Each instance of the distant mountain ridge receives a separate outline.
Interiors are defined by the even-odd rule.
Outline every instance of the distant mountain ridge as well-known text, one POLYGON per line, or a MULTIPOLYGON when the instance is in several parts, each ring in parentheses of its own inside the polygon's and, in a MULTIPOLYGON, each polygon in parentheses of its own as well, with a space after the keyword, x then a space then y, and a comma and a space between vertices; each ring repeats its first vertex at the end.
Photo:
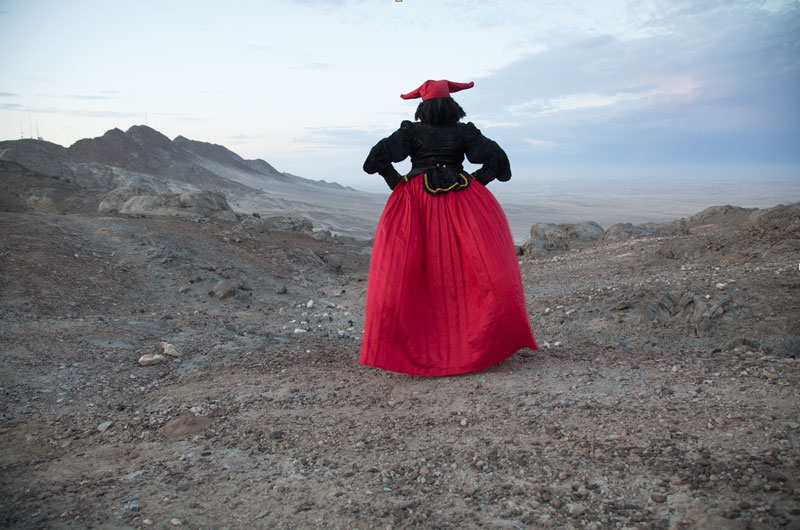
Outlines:
POLYGON ((263 159, 247 160, 222 145, 193 140, 178 135, 173 141, 155 129, 142 125, 135 125, 125 131, 115 128, 98 137, 79 140, 68 148, 41 140, 14 140, 0 142, 0 159, 14 161, 44 174, 75 181, 87 187, 115 187, 123 184, 134 175, 146 180, 150 177, 207 189, 244 191, 242 187, 268 191, 276 186, 282 188, 292 184, 332 190, 354 190, 332 183, 307 179, 279 171, 263 159))
POLYGON ((334 183, 303 178, 277 169, 262 159, 248 160, 221 145, 193 140, 179 135, 173 140, 149 126, 136 125, 125 131, 115 128, 98 137, 79 140, 68 148, 47 141, 27 139, 0 141, 0 159, 16 163, 43 174, 71 182, 89 190, 145 189, 157 194, 176 194, 204 190, 223 193, 230 207, 238 213, 289 216, 311 220, 316 228, 362 238, 372 237, 387 196, 357 190, 334 183))

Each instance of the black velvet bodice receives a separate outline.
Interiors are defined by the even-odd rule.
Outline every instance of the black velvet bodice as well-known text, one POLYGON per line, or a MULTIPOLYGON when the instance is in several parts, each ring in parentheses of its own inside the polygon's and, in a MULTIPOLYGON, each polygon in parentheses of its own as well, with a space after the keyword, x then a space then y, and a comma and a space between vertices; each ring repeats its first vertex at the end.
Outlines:
POLYGON ((425 175, 426 189, 429 181, 435 183, 435 189, 442 191, 461 189, 468 186, 457 184, 467 178, 462 166, 465 155, 471 163, 482 164, 482 167, 469 176, 485 184, 495 179, 506 181, 512 176, 507 155, 495 142, 487 138, 471 123, 460 123, 444 126, 435 126, 417 122, 403 121, 400 128, 388 137, 381 140, 372 148, 363 166, 364 171, 371 174, 380 173, 392 190, 401 181, 421 175, 425 175), (412 168, 406 177, 401 177, 392 165, 393 162, 399 162, 411 156, 412 168))

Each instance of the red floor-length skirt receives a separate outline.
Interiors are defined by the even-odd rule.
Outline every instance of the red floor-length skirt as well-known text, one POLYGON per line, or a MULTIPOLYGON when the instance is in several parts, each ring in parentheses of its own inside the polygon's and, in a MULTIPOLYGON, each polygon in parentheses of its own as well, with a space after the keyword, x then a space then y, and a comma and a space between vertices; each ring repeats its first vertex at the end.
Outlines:
POLYGON ((503 361, 521 348, 537 349, 527 314, 519 267, 508 223, 500 206, 492 194, 479 182, 473 180, 467 189, 433 196, 425 192, 419 179, 413 179, 406 183, 401 182, 391 194, 378 224, 372 253, 367 290, 365 326, 359 362, 364 365, 415 375, 436 376, 456 374, 479 370, 503 361))

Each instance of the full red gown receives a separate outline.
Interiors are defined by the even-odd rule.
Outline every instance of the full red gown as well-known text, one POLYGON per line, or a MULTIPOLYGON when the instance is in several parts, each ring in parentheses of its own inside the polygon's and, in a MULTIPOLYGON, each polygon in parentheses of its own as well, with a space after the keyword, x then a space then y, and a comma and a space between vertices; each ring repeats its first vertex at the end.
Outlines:
POLYGON ((365 327, 359 362, 364 365, 415 375, 440 376, 480 370, 505 360, 521 348, 537 349, 528 319, 518 262, 507 220, 498 202, 483 184, 474 179, 464 190, 434 195, 425 192, 418 177, 401 183, 393 190, 378 224, 372 253, 367 290, 365 327))

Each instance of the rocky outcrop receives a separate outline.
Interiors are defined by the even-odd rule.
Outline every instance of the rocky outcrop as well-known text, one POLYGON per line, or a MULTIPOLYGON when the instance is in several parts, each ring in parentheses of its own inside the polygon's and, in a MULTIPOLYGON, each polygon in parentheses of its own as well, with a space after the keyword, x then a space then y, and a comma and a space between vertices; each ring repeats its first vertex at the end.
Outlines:
POLYGON ((107 193, 101 200, 98 206, 98 212, 103 213, 119 213, 123 208, 127 201, 135 197, 145 195, 152 195, 156 193, 150 187, 144 187, 124 186, 113 190, 107 193))
POLYGON ((653 231, 649 228, 642 225, 634 225, 630 223, 618 223, 608 228, 602 237, 603 240, 608 241, 615 241, 623 239, 628 239, 636 237, 642 237, 652 235, 653 231))
POLYGON ((288 231, 294 231, 310 233, 313 231, 313 224, 309 219, 303 218, 297 218, 281 216, 273 216, 264 219, 264 224, 268 229, 288 231))
POLYGON ((800 202, 787 205, 780 205, 770 208, 752 211, 748 218, 753 224, 756 229, 767 231, 784 231, 790 233, 800 233, 800 202))
POLYGON ((177 195, 136 195, 127 200, 119 211, 119 213, 131 215, 153 214, 164 215, 168 215, 172 213, 177 213, 181 206, 177 195))
POLYGON ((531 239, 523 245, 523 252, 528 255, 539 251, 564 250, 593 243, 602 237, 604 230, 598 223, 590 221, 577 224, 566 224, 536 223, 531 228, 531 239))
POLYGON ((224 194, 220 192, 206 191, 192 191, 183 193, 179 197, 179 203, 182 208, 188 208, 200 210, 215 211, 231 210, 224 194))
POLYGON ((685 325, 689 334, 697 336, 708 334, 719 321, 738 318, 753 308, 747 308, 728 294, 713 295, 696 293, 689 290, 671 289, 662 286, 658 287, 643 288, 634 296, 635 304, 638 309, 642 322, 655 326, 685 325))
POLYGON ((101 200, 98 206, 99 213, 117 213, 131 215, 141 215, 146 214, 159 215, 210 214, 233 213, 223 193, 210 191, 194 191, 181 194, 157 194, 150 188, 146 186, 132 187, 117 188, 106 194, 101 200))
MULTIPOLYGON (((759 233, 780 232, 791 238, 796 238, 800 231, 800 202, 763 209, 734 207, 728 205, 710 207, 691 217, 662 223, 648 223, 637 225, 629 223, 616 223, 603 232, 601 226, 594 222, 575 224, 536 223, 531 228, 531 238, 521 247, 524 255, 529 255, 544 251, 566 250, 585 247, 600 242, 615 242, 644 237, 662 237, 688 235, 695 229, 702 231, 710 226, 725 228, 749 228, 759 233)), ((710 237, 688 243, 671 241, 666 241, 656 254, 667 259, 682 259, 699 257, 709 251, 718 250, 717 245, 710 237)))

